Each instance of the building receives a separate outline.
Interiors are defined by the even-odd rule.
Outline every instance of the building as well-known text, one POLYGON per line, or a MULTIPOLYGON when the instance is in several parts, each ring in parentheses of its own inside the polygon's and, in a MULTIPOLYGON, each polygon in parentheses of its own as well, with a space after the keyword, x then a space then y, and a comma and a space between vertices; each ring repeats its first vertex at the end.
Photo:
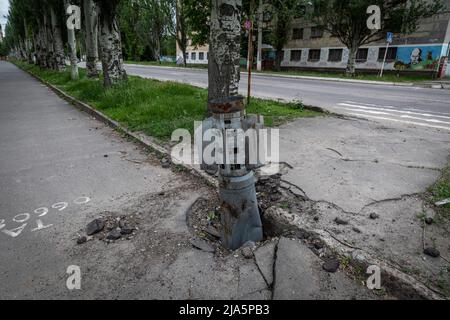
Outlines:
MULTIPOLYGON (((394 40, 387 53, 387 62, 384 69, 399 72, 425 72, 432 73, 439 69, 440 62, 449 56, 450 44, 450 0, 446 0, 447 10, 430 18, 422 20, 416 33, 408 35, 395 35, 394 40)), ((289 41, 285 47, 282 65, 283 69, 316 70, 325 70, 329 71, 345 69, 348 61, 349 50, 335 37, 315 26, 298 19, 293 24, 289 37, 289 41)), ((360 48, 357 57, 357 69, 367 72, 376 72, 381 69, 385 54, 387 41, 383 40, 360 48)), ((450 70, 446 70, 448 75, 450 70)))
MULTIPOLYGON (((208 64, 209 52, 209 47, 208 45, 200 46, 193 46, 191 40, 188 40, 188 45, 186 49, 186 55, 185 59, 187 64, 208 64)), ((177 42, 176 54, 177 56, 176 58, 179 62, 182 57, 183 59, 183 54, 177 42)))
MULTIPOLYGON (((388 72, 402 72, 428 74, 436 74, 442 64, 450 55, 450 0, 445 0, 447 9, 441 13, 421 21, 417 32, 409 35, 395 35, 393 42, 388 50, 385 68, 388 72)), ((337 38, 332 36, 318 27, 301 19, 295 19, 289 34, 289 40, 284 49, 283 60, 281 64, 284 70, 343 71, 347 66, 349 51, 337 38)), ((367 72, 379 72, 382 66, 386 50, 386 41, 384 40, 361 47, 357 55, 357 70, 367 72)), ((208 46, 196 47, 189 45, 187 49, 187 64, 208 64, 208 46)), ((270 46, 262 44, 262 66, 268 68, 273 66, 274 55, 270 46)), ((177 47, 177 59, 182 56, 181 50, 177 47)), ((450 68, 447 68, 447 75, 450 75, 450 68)))

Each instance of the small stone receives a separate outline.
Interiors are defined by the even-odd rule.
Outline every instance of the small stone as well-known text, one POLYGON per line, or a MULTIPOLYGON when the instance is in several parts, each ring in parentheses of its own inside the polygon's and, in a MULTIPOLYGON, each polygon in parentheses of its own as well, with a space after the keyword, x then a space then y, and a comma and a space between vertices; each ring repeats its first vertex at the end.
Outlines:
POLYGON ((77 240, 77 244, 79 245, 83 244, 87 242, 87 237, 85 236, 81 236, 83 237, 79 237, 77 240))
POLYGON ((324 270, 330 273, 335 273, 339 268, 340 264, 339 260, 335 259, 329 259, 322 266, 324 270))
POLYGON ((108 240, 114 241, 120 239, 122 236, 121 232, 119 230, 115 229, 108 233, 107 237, 105 238, 108 240))
POLYGON ((432 225, 434 223, 434 219, 430 217, 429 217, 425 219, 426 224, 428 225, 432 225))
POLYGON ((171 167, 171 160, 167 158, 165 158, 161 160, 161 164, 164 169, 167 169, 171 167))
POLYGON ((104 158, 108 158, 108 155, 104 155, 104 158))
POLYGON ((253 251, 251 247, 247 246, 241 249, 241 252, 244 258, 248 259, 252 259, 253 257, 253 251))
POLYGON ((349 223, 349 222, 345 220, 338 217, 334 220, 336 224, 341 225, 348 225, 349 223))
POLYGON ((314 248, 318 250, 320 250, 324 248, 324 244, 323 242, 319 240, 320 241, 315 241, 314 244, 314 248))
POLYGON ((123 235, 129 235, 133 233, 134 229, 131 227, 129 227, 125 225, 122 228, 121 226, 120 233, 123 235))
POLYGON ((436 258, 440 257, 440 251, 435 248, 429 247, 424 250, 424 254, 425 254, 434 258, 436 258))
POLYGON ((371 213, 370 215, 370 219, 375 220, 379 218, 379 215, 375 213, 371 213))
POLYGON ((86 234, 89 236, 91 236, 100 232, 104 229, 105 225, 104 221, 99 219, 95 219, 87 225, 86 230, 86 234))
POLYGON ((316 216, 313 218, 315 222, 318 222, 319 221, 319 217, 317 216, 316 216))
POLYGON ((354 226, 353 231, 359 234, 362 233, 361 230, 355 227, 354 226))

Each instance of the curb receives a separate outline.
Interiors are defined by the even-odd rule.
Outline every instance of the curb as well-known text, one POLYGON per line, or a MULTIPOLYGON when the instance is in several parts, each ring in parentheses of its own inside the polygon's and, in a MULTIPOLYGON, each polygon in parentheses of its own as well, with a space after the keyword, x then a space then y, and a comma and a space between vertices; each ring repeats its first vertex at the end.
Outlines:
MULTIPOLYGON (((33 77, 50 88, 54 92, 59 96, 76 107, 77 108, 116 130, 124 134, 128 137, 137 142, 145 148, 149 148, 163 155, 171 157, 170 151, 156 142, 153 138, 141 133, 134 133, 129 130, 116 121, 110 118, 101 112, 69 95, 62 90, 51 84, 34 74, 20 68, 20 69, 33 77)), ((201 178, 208 184, 214 187, 218 187, 218 181, 204 172, 194 166, 183 164, 179 164, 188 171, 201 178)))

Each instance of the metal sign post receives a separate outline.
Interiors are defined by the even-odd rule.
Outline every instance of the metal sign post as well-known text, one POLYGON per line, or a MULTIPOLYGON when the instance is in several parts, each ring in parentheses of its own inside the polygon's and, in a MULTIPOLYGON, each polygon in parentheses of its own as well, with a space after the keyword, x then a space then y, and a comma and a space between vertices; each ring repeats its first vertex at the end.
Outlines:
POLYGON ((247 105, 250 105, 251 95, 251 87, 252 77, 253 57, 253 22, 249 20, 250 24, 249 32, 248 51, 248 86, 247 101, 247 105))
POLYGON ((387 56, 390 44, 393 42, 393 33, 389 32, 387 34, 387 44, 385 53, 384 57, 383 62, 380 73, 380 77, 384 76, 383 75, 384 70, 386 61, 387 60, 387 56))
POLYGON ((245 23, 245 28, 247 29, 248 33, 248 84, 247 101, 247 105, 250 105, 251 97, 251 88, 252 74, 254 50, 253 49, 253 33, 254 25, 253 20, 254 0, 252 0, 250 4, 250 18, 245 23))

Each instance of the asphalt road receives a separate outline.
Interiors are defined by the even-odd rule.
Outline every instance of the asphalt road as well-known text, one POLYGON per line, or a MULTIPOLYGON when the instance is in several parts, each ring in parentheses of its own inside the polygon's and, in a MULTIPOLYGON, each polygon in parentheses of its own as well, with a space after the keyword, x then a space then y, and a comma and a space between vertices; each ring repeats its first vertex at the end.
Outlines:
MULTIPOLYGON (((442 130, 450 130, 450 90, 444 90, 413 87, 404 87, 388 85, 380 85, 314 80, 270 76, 266 75, 254 74, 252 82, 254 95, 265 98, 289 100, 300 100, 307 105, 316 106, 335 112, 385 122, 394 122, 399 124, 412 125, 423 127, 430 127, 442 130)), ((149 78, 186 83, 206 88, 208 80, 207 70, 133 65, 127 65, 126 69, 129 74, 149 78)), ((241 73, 241 94, 246 95, 247 85, 247 74, 241 73)))

